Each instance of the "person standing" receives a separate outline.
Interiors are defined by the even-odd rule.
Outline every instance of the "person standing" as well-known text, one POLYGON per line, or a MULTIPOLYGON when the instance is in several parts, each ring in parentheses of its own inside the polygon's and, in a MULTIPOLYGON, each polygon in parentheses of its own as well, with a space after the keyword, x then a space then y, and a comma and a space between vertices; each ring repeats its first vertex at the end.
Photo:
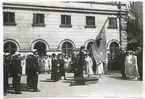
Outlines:
POLYGON ((65 80, 66 80, 65 73, 64 64, 64 60, 62 54, 59 54, 58 57, 58 63, 60 64, 59 68, 60 76, 60 80, 63 75, 64 79, 65 80))
POLYGON ((4 68, 3 66, 4 77, 4 81, 3 79, 4 83, 4 95, 6 95, 7 90, 8 86, 8 82, 9 74, 9 70, 10 66, 9 68, 10 64, 10 57, 9 53, 5 53, 3 56, 3 64, 4 68))
POLYGON ((129 76, 130 74, 130 68, 132 64, 132 58, 131 51, 127 51, 127 54, 125 58, 125 72, 126 76, 129 76))
POLYGON ((12 63, 12 74, 14 83, 15 93, 18 94, 22 94, 21 91, 20 85, 21 79, 22 70, 21 63, 22 58, 19 52, 15 52, 15 55, 13 57, 11 65, 12 63))
POLYGON ((126 78, 125 71, 125 63, 124 65, 125 61, 126 53, 124 49, 121 49, 119 55, 119 64, 121 68, 122 78, 126 78))
POLYGON ((23 56, 21 61, 22 71, 22 75, 25 75, 26 73, 26 58, 27 57, 23 56))
POLYGON ((83 78, 84 77, 83 72, 84 67, 85 63, 85 47, 83 46, 81 46, 79 53, 79 64, 78 71, 79 75, 78 76, 79 78, 83 78))
POLYGON ((86 59, 85 57, 86 65, 86 73, 88 76, 89 78, 92 74, 93 76, 93 68, 92 70, 93 66, 93 62, 91 57, 87 54, 86 55, 86 59))
POLYGON ((31 70, 32 82, 32 86, 33 92, 40 92, 40 90, 38 90, 38 78, 40 70, 40 68, 38 60, 38 53, 37 49, 34 49, 33 52, 33 54, 31 58, 31 63, 32 67, 31 70))
POLYGON ((59 65, 57 57, 55 53, 53 53, 52 56, 52 68, 51 72, 52 70, 51 75, 51 80, 55 81, 55 82, 59 80, 60 76, 59 75, 59 69, 60 63, 59 65))
POLYGON ((137 63, 139 71, 139 77, 140 75, 139 80, 141 80, 142 82, 143 78, 143 53, 141 47, 137 47, 136 53, 137 57, 137 63))
POLYGON ((130 72, 129 76, 135 79, 136 80, 137 80, 139 76, 137 62, 137 57, 135 56, 135 52, 133 51, 131 52, 132 56, 132 60, 131 58, 132 62, 132 64, 130 68, 130 72))
POLYGON ((97 63, 97 74, 99 77, 103 77, 102 76, 104 73, 103 60, 97 63))
POLYGON ((33 53, 29 53, 27 56, 26 61, 26 68, 27 82, 28 88, 32 89, 32 73, 31 75, 32 66, 33 62, 32 64, 31 60, 33 53))

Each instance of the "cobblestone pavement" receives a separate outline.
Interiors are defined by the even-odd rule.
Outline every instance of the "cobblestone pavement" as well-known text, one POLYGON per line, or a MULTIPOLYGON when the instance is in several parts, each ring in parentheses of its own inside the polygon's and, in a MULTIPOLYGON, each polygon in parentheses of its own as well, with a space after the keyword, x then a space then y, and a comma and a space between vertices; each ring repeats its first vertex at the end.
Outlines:
MULTIPOLYGON (((141 81, 137 81, 129 79, 123 79, 121 78, 121 74, 117 73, 112 73, 109 75, 105 75, 104 77, 100 78, 98 83, 94 84, 84 85, 73 85, 71 86, 70 84, 73 78, 73 74, 71 73, 67 73, 67 80, 61 80, 57 82, 52 82, 50 79, 50 74, 41 74, 39 75, 39 79, 38 88, 42 91, 40 92, 32 92, 26 88, 26 76, 22 76, 21 82, 22 84, 22 94, 18 95, 13 93, 13 89, 9 89, 8 92, 7 96, 3 96, 6 98, 31 98, 38 97, 38 98, 42 97, 46 97, 65 96, 87 96, 106 97, 137 97, 142 97, 142 90, 143 82, 141 81)), ((13 82, 12 81, 11 77, 9 80, 9 83, 13 82)))

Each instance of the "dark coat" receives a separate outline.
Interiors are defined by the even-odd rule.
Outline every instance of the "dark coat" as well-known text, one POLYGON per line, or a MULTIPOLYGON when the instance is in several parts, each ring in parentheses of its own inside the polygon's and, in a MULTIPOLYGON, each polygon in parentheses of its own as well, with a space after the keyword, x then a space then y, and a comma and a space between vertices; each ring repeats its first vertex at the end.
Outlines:
POLYGON ((37 72, 40 72, 40 68, 38 60, 38 57, 34 55, 32 55, 30 59, 30 63, 29 67, 31 71, 32 76, 33 75, 37 74, 37 72))
POLYGON ((16 56, 14 56, 11 62, 12 76, 18 76, 18 74, 22 74, 21 60, 22 59, 16 56))
POLYGON ((59 64, 58 60, 54 59, 52 59, 52 68, 51 72, 52 70, 51 75, 51 79, 55 81, 58 81, 60 77, 59 76, 59 67, 57 65, 59 64))
POLYGON ((79 61, 80 67, 83 67, 85 62, 85 53, 82 51, 80 51, 79 54, 79 61))
POLYGON ((65 63, 63 59, 60 60, 59 58, 58 63, 60 64, 59 69, 60 76, 65 76, 65 74, 64 63, 65 63))

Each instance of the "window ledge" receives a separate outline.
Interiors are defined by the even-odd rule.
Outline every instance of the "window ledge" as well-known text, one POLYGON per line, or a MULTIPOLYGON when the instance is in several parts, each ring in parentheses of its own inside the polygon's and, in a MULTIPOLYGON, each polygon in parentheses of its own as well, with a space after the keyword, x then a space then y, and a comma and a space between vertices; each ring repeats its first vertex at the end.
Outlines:
POLYGON ((94 25, 86 25, 85 28, 96 28, 96 26, 94 25))
POLYGON ((71 27, 73 26, 71 25, 62 25, 61 23, 60 27, 72 28, 71 27))
POLYGON ((45 24, 39 24, 33 23, 32 26, 35 27, 45 27, 45 24))
POLYGON ((4 26, 16 26, 18 24, 14 23, 4 23, 4 26))
POLYGON ((107 28, 112 29, 118 29, 118 27, 112 27, 110 26, 107 28))

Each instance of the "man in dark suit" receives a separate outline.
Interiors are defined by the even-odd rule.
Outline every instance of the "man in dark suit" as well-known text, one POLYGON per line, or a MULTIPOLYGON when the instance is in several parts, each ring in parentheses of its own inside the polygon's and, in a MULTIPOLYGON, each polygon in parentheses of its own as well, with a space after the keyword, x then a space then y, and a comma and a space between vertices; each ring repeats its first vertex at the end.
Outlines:
POLYGON ((31 58, 31 64, 32 62, 31 67, 33 68, 31 68, 32 82, 32 86, 33 92, 40 92, 40 89, 39 91, 37 86, 38 84, 38 76, 40 71, 39 68, 40 70, 38 59, 38 53, 37 49, 35 49, 31 52, 33 52, 33 54, 31 58))
POLYGON ((6 92, 8 87, 8 83, 9 71, 10 61, 10 57, 9 53, 5 53, 3 57, 4 57, 3 66, 4 66, 3 71, 4 69, 4 95, 6 95, 6 92))
POLYGON ((126 51, 124 49, 120 49, 119 56, 119 64, 121 68, 122 78, 126 78, 125 69, 125 63, 126 51))
POLYGON ((139 73, 139 77, 140 75, 139 80, 141 80, 142 82, 143 78, 143 53, 141 47, 137 47, 136 53, 137 57, 137 62, 139 73))
POLYGON ((79 73, 79 77, 82 78, 84 77, 83 72, 84 65, 85 61, 85 47, 83 46, 81 46, 79 53, 79 65, 78 69, 79 73))
POLYGON ((13 79, 15 83, 14 82, 15 93, 18 94, 22 94, 21 91, 20 86, 21 76, 22 72, 21 61, 21 56, 19 52, 15 52, 15 53, 12 59, 12 64, 11 62, 12 66, 12 73, 13 79))
POLYGON ((33 54, 34 53, 32 53, 28 55, 26 61, 26 68, 27 82, 28 88, 32 89, 32 76, 31 71, 32 67, 31 69, 33 63, 31 62, 31 58, 33 54))

